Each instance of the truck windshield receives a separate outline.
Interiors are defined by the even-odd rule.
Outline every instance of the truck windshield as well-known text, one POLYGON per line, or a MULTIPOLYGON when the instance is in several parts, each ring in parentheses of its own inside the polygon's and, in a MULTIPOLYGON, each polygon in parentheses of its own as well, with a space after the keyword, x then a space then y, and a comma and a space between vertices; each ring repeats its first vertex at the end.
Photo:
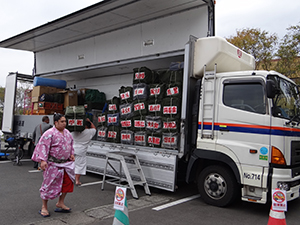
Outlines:
POLYGON ((269 75, 268 78, 274 80, 277 88, 277 93, 273 99, 273 103, 272 112, 273 116, 284 118, 290 121, 290 122, 293 121, 300 122, 299 111, 299 93, 296 85, 293 83, 285 79, 275 76, 269 75))

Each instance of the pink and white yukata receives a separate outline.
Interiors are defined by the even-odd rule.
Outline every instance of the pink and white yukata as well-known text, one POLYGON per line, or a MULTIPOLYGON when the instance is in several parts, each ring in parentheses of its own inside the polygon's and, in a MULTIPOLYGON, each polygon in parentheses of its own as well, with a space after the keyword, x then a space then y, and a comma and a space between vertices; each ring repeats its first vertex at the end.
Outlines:
POLYGON ((64 129, 63 134, 58 130, 54 127, 45 131, 40 139, 33 153, 32 160, 37 162, 46 161, 48 166, 43 173, 44 180, 40 189, 40 195, 43 200, 53 199, 57 197, 61 194, 64 172, 66 172, 73 183, 75 179, 75 174, 74 170, 75 166, 73 161, 68 161, 64 163, 56 163, 48 161, 48 157, 51 156, 61 160, 69 160, 71 155, 74 155, 73 140, 71 133, 66 129, 64 129))

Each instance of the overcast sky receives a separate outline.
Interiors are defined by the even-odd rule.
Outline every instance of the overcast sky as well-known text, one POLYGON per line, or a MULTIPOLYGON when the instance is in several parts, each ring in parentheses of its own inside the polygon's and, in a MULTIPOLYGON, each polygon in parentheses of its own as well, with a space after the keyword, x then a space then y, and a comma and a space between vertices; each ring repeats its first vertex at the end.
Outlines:
MULTIPOLYGON (((276 33, 281 39, 286 32, 286 28, 290 26, 299 24, 300 20, 300 0, 291 1, 275 0, 216 0, 216 36, 227 37, 236 34, 236 31, 244 28, 259 28, 268 32, 271 34, 276 33)), ((0 41, 1 41, 46 23, 98 2, 99 0, 32 0, 0 0, 0 41)), ((5 86, 5 78, 9 72, 17 72, 25 74, 31 74, 33 67, 33 53, 29 52, 0 48, 0 86, 5 86)))

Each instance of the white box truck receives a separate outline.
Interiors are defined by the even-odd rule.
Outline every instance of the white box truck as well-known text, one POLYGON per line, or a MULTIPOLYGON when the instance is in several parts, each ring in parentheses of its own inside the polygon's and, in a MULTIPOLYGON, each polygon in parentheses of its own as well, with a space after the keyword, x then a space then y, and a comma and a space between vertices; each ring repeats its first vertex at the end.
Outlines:
MULTIPOLYGON (((162 115, 170 113, 179 112, 177 135, 170 136, 147 134, 148 146, 93 140, 88 148, 87 157, 87 168, 89 172, 103 174, 105 163, 106 152, 122 151, 138 155, 149 186, 171 191, 175 191, 177 182, 182 179, 189 183, 196 182, 201 196, 205 202, 218 206, 227 206, 239 196, 245 201, 260 203, 266 203, 270 197, 272 189, 279 188, 286 190, 288 201, 298 198, 300 185, 300 160, 299 93, 296 84, 285 76, 274 71, 255 71, 254 58, 222 39, 214 36, 214 1, 199 0, 193 1, 161 1, 157 0, 139 1, 120 0, 116 1, 107 0, 1 42, 0 47, 32 51, 35 55, 35 76, 66 80, 69 87, 98 89, 106 94, 107 100, 119 95, 120 86, 133 86, 133 68, 147 67, 154 71, 168 70, 171 62, 184 62, 180 97, 176 105, 169 102, 163 105, 162 115), (155 141, 166 144, 154 147, 155 141), (168 144, 176 142, 176 147, 169 148, 168 144)), ((2 129, 6 134, 21 132, 29 137, 34 125, 40 122, 39 116, 27 115, 13 116, 15 84, 19 74, 10 74, 7 78, 3 124, 2 129)), ((156 109, 153 104, 148 103, 148 109, 156 109)), ((111 176, 117 175, 108 169, 107 174, 111 176)), ((133 179, 139 176, 132 172, 133 179)), ((167 128, 175 125, 166 123, 167 128)), ((172 86, 169 92, 176 92, 172 86)), ((139 137, 136 131, 131 134, 139 137)))

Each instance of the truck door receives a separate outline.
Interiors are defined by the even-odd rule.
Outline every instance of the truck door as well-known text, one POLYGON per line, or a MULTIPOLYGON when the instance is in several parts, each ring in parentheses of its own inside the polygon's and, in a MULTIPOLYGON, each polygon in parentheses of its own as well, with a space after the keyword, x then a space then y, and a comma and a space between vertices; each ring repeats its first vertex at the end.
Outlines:
POLYGON ((240 165, 242 171, 241 178, 242 183, 254 186, 261 187, 263 181, 264 167, 268 167, 268 159, 270 135, 270 117, 267 104, 267 100, 265 92, 265 83, 263 79, 259 77, 251 78, 239 78, 223 79, 220 85, 219 102, 217 112, 216 128, 218 129, 217 136, 217 143, 233 153, 238 160, 237 164, 240 165))
POLYGON ((5 92, 5 97, 4 102, 5 102, 3 114, 2 131, 5 133, 12 133, 13 131, 13 125, 14 109, 15 99, 17 84, 17 75, 16 73, 12 73, 8 75, 6 79, 5 92))

